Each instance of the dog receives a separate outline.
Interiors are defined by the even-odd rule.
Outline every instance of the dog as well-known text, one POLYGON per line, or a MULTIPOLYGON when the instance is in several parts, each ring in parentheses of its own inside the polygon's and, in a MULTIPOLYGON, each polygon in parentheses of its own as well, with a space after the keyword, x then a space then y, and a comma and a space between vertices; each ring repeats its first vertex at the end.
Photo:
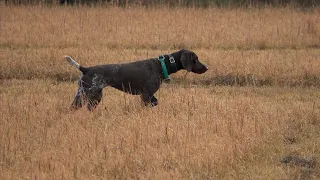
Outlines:
POLYGON ((87 103, 88 110, 93 111, 102 99, 102 89, 107 86, 110 86, 127 93, 135 95, 140 95, 142 101, 146 106, 150 105, 153 107, 158 105, 158 100, 154 95, 163 81, 170 80, 169 75, 183 69, 195 73, 200 74, 204 73, 209 69, 198 60, 198 57, 193 51, 182 49, 171 54, 162 55, 157 58, 153 58, 129 63, 100 65, 89 67, 83 67, 69 56, 65 56, 68 62, 82 72, 78 84, 79 85, 77 93, 70 107, 74 109, 79 109, 87 103))

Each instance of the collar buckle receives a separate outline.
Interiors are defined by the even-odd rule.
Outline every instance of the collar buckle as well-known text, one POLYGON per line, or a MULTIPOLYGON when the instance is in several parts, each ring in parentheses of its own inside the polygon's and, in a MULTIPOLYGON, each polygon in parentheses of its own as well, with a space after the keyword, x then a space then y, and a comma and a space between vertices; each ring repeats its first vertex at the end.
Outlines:
POLYGON ((175 63, 175 60, 173 56, 169 56, 169 61, 171 64, 175 63))
POLYGON ((172 70, 173 68, 174 72, 175 72, 179 71, 177 70, 177 66, 176 62, 174 58, 171 54, 167 55, 169 56, 169 60, 171 68, 172 70))

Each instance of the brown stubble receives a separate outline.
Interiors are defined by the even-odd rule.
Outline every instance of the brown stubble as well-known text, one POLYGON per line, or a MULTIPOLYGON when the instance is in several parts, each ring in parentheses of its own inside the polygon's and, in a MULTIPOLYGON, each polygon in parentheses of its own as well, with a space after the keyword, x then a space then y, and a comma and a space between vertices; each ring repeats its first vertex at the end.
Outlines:
POLYGON ((1 50, 0 128, 0 177, 6 179, 22 178, 53 179, 57 178, 104 179, 163 179, 167 178, 180 179, 272 179, 305 177, 318 178, 319 165, 314 169, 307 169, 299 167, 288 167, 280 163, 281 158, 287 155, 298 155, 302 157, 319 157, 319 139, 320 95, 318 90, 320 73, 319 46, 320 39, 319 15, 317 11, 305 13, 288 8, 242 9, 177 9, 114 8, 60 7, 28 7, 1 7, 1 50), (160 104, 155 108, 146 108, 141 106, 139 97, 128 95, 110 88, 105 88, 103 100, 94 113, 89 113, 85 108, 75 111, 68 110, 76 91, 76 79, 80 74, 66 62, 62 55, 68 54, 85 66, 100 64, 128 62, 157 56, 163 53, 169 53, 180 48, 189 48, 197 53, 201 61, 209 67, 209 71, 202 75, 187 74, 180 72, 172 76, 174 81, 170 84, 164 84, 156 94, 160 104), (217 77, 234 79, 251 74, 256 78, 255 84, 228 86, 220 86, 217 77))

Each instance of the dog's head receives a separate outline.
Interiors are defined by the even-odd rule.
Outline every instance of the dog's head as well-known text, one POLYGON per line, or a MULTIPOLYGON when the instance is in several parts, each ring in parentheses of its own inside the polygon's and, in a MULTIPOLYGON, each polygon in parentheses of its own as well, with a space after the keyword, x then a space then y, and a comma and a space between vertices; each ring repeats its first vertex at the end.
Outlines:
POLYGON ((198 56, 193 52, 188 50, 184 50, 183 48, 180 60, 185 70, 187 70, 189 72, 198 73, 196 74, 201 74, 207 71, 209 69, 198 60, 198 56))

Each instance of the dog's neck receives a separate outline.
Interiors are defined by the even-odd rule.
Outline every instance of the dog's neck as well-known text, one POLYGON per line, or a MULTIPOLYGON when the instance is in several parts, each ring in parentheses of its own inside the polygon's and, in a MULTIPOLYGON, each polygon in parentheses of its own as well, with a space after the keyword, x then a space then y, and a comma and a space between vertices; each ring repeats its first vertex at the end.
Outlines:
POLYGON ((176 51, 178 52, 175 52, 169 55, 165 55, 165 62, 167 70, 169 75, 178 71, 182 69, 184 69, 182 64, 180 60, 182 52, 180 51, 176 51), (172 56, 173 57, 175 62, 173 63, 170 62, 169 57, 170 56, 172 56))

